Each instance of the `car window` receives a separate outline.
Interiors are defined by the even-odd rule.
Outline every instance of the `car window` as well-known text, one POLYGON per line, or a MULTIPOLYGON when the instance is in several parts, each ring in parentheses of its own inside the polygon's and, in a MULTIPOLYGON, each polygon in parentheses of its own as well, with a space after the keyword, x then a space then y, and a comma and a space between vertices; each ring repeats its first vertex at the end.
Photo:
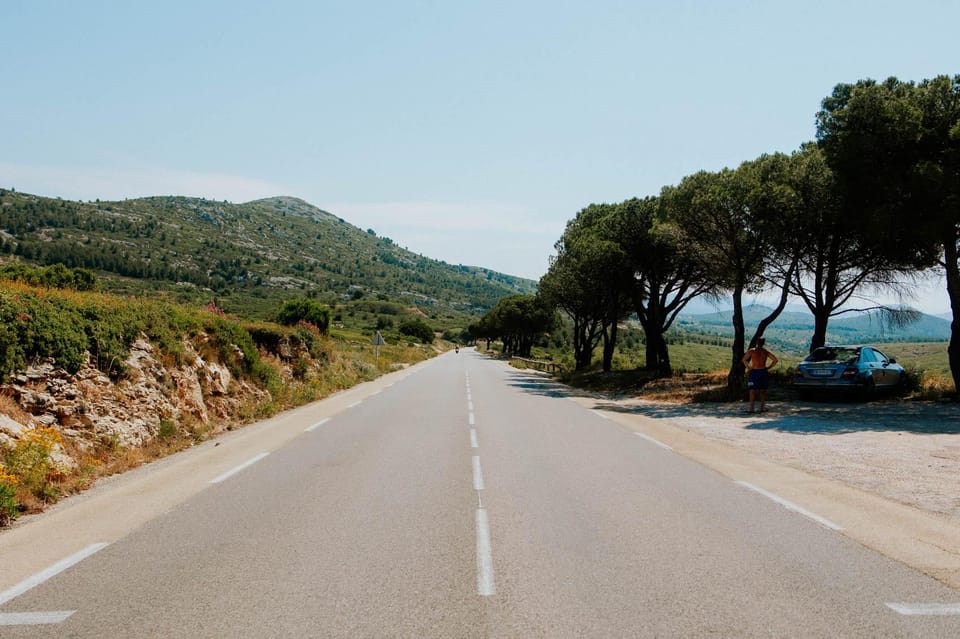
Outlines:
POLYGON ((820 347, 808 356, 805 361, 812 362, 833 362, 838 361, 851 363, 856 361, 860 349, 852 348, 820 347))
POLYGON ((880 363, 889 361, 889 357, 888 357, 877 349, 872 349, 877 361, 882 362, 880 363))
POLYGON ((877 361, 872 350, 867 348, 863 348, 865 349, 861 349, 860 356, 860 361, 863 363, 872 363, 877 361))

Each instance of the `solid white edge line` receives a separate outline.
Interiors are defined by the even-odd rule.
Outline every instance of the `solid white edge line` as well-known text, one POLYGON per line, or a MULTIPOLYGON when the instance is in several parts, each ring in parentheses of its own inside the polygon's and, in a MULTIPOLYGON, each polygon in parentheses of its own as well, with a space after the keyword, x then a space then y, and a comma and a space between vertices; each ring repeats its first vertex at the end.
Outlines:
POLYGON ((350 409, 360 405, 362 402, 362 400, 358 401, 357 401, 350 404, 345 408, 350 409))
POLYGON ((108 543, 96 543, 54 564, 40 572, 24 580, 10 588, 0 593, 0 605, 4 604, 46 581, 108 546, 108 543))
POLYGON ((831 521, 786 500, 773 493, 744 481, 736 481, 735 483, 745 487, 762 495, 788 509, 809 518, 826 527, 836 531, 842 531, 843 527, 831 521))
POLYGON ((221 483, 227 479, 268 456, 269 452, 263 452, 224 473, 209 482, 212 484, 221 483))
POLYGON ((332 420, 328 417, 317 422, 307 427, 304 432, 311 432, 317 428, 318 428, 332 420))
POLYGON ((4 613, 0 613, 0 626, 15 626, 38 625, 55 624, 62 623, 77 611, 50 611, 48 612, 4 613))
POLYGON ((474 429, 470 429, 470 435, 471 447, 474 448, 478 448, 478 444, 476 430, 474 429))
POLYGON ((635 435, 660 447, 670 451, 674 451, 672 447, 651 437, 641 433, 634 433, 635 435))
POLYGON ((476 530, 477 540, 476 544, 477 564, 477 591, 480 596, 491 596, 496 594, 492 557, 492 551, 487 511, 481 508, 476 511, 476 530))
POLYGON ((594 409, 593 408, 592 412, 599 417, 606 420, 610 420, 610 417, 603 413, 598 410, 594 409))
POLYGON ((945 604, 935 603, 921 603, 917 604, 897 603, 886 603, 885 605, 901 615, 905 615, 916 616, 920 615, 933 616, 955 616, 960 615, 960 603, 945 604))
POLYGON ((472 456, 473 478, 474 490, 485 490, 479 456, 472 456))

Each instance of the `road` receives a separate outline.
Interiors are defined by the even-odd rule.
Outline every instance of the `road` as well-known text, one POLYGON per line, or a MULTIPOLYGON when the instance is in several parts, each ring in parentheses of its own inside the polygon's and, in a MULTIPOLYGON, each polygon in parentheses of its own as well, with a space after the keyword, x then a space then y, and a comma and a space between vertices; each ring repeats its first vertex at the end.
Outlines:
POLYGON ((845 536, 834 523, 751 482, 737 482, 572 401, 550 381, 463 350, 241 431, 137 472, 0 536, 0 637, 960 637, 960 593, 845 536))

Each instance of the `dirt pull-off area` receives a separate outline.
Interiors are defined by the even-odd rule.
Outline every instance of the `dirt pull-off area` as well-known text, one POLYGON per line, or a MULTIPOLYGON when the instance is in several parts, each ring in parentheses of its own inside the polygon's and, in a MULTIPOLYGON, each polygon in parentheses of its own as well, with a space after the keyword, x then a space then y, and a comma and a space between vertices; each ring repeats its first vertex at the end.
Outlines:
POLYGON ((597 408, 669 421, 676 426, 787 466, 838 481, 901 503, 946 516, 952 524, 960 526, 960 404, 943 404, 889 400, 866 403, 830 403, 787 401, 771 401, 763 413, 747 414, 743 404, 672 404, 631 399, 598 402, 597 408))

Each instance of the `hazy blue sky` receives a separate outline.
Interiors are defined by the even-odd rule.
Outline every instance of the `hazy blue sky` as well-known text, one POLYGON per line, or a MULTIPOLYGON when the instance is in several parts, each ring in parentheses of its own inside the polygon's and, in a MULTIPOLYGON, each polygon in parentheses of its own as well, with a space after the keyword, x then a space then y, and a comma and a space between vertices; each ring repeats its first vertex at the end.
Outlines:
MULTIPOLYGON (((567 220, 588 204, 650 195, 700 169, 715 170, 774 151, 790 152, 814 136, 814 115, 835 84, 870 77, 915 80, 960 72, 960 3, 955 0, 757 2, 752 1, 430 2, 243 2, 136 2, 0 0, 3 29, 0 47, 0 185, 38 194, 88 200, 174 194, 243 201, 279 194, 296 196, 431 257, 538 279, 567 220)), ((928 312, 948 310, 946 294, 935 289, 917 301, 928 312)))

